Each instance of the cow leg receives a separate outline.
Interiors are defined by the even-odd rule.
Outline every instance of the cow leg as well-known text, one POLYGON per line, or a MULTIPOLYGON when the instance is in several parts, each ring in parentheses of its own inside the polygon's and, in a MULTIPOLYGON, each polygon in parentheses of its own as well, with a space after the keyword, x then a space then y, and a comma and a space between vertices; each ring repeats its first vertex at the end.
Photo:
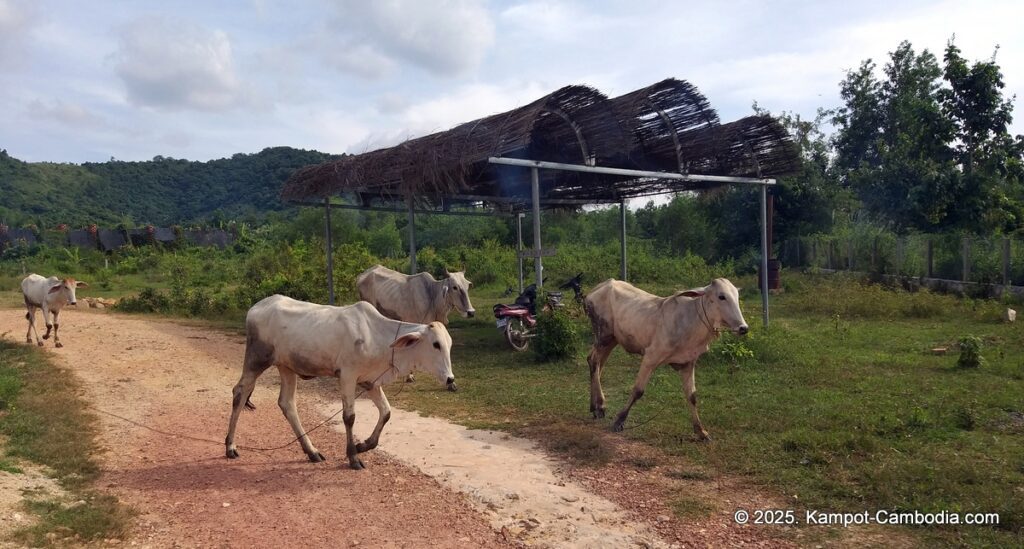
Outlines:
POLYGON ((28 330, 26 336, 26 343, 32 343, 32 334, 35 333, 35 339, 39 347, 44 345, 39 335, 35 325, 36 317, 36 307, 29 307, 26 316, 28 323, 28 330))
POLYGON ((281 383, 278 404, 292 428, 310 462, 317 463, 325 461, 324 457, 314 446, 305 431, 299 418, 295 402, 295 398, 298 376, 290 369, 278 366, 281 383))
POLYGON ((590 369, 590 375, 591 385, 590 389, 591 395, 590 411, 595 419, 597 419, 605 417, 605 397, 602 389, 601 380, 601 376, 603 365, 614 348, 616 344, 614 341, 609 344, 602 345, 598 343, 594 344, 587 358, 590 369))
POLYGON ((370 437, 356 445, 356 449, 357 453, 362 453, 373 449, 377 446, 380 435, 384 426, 390 419, 391 412, 389 403, 380 386, 371 388, 367 393, 369 397, 378 409, 379 415, 377 423, 370 437))
POLYGON ((627 405, 619 412, 612 426, 612 430, 617 432, 623 430, 623 426, 626 419, 633 404, 643 396, 645 389, 654 370, 661 362, 650 355, 644 355, 637 378, 627 405))
POLYGON ((58 332, 59 327, 58 318, 60 311, 53 311, 53 334, 55 345, 55 347, 59 348, 63 347, 62 343, 59 341, 58 332))
POLYGON ((673 368, 676 369, 683 383, 684 392, 691 412, 693 429, 694 433, 698 435, 699 439, 703 441, 710 441, 711 438, 703 427, 698 414, 696 389, 695 386, 695 373, 696 361, 680 365, 672 364, 673 368))
POLYGON ((46 328, 46 332, 41 338, 45 340, 49 338, 53 327, 50 317, 50 313, 45 304, 41 308, 43 315, 44 321, 46 328))
POLYGON ((238 419, 242 409, 249 405, 249 399, 255 387, 256 380, 273 363, 273 347, 260 341, 257 337, 250 335, 247 341, 242 374, 240 379, 233 389, 232 411, 229 423, 229 428, 225 439, 226 457, 233 459, 238 458, 239 456, 234 440, 238 419))
POLYGON ((354 440, 353 429, 355 421, 355 387, 354 383, 348 383, 342 382, 343 415, 343 419, 346 431, 346 454, 351 468, 355 470, 365 469, 365 464, 357 457, 358 451, 354 440))

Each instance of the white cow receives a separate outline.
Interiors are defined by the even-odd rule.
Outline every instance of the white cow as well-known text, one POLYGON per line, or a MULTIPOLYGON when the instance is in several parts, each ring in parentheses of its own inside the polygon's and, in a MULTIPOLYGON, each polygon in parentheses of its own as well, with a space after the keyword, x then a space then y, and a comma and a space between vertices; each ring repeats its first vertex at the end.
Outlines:
POLYGON ((62 347, 58 334, 59 325, 58 320, 60 312, 65 305, 77 305, 76 289, 80 287, 88 287, 87 283, 70 278, 62 279, 55 277, 46 278, 33 273, 24 278, 21 283, 24 300, 27 309, 26 318, 29 324, 26 339, 27 343, 32 343, 32 333, 35 332, 36 341, 39 346, 43 346, 42 339, 48 339, 52 329, 56 348, 62 347), (35 314, 37 308, 42 310, 47 332, 40 338, 35 326, 35 314), (50 317, 52 313, 52 323, 50 317))
POLYGON ((464 272, 446 272, 447 278, 438 282, 428 272, 409 276, 392 270, 378 264, 366 270, 357 277, 356 284, 361 299, 370 303, 386 317, 398 320, 421 323, 438 322, 447 325, 449 313, 454 309, 459 311, 465 317, 472 317, 476 314, 468 293, 473 284, 465 276, 464 272))
POLYGON ((390 418, 390 408, 382 386, 417 369, 434 375, 451 390, 455 390, 450 354, 452 340, 443 324, 435 322, 425 325, 387 319, 365 301, 342 307, 327 306, 298 301, 282 295, 275 295, 262 300, 249 309, 246 319, 247 339, 242 375, 233 390, 232 410, 225 444, 227 458, 239 457, 234 438, 238 417, 253 391, 257 378, 272 365, 277 365, 282 385, 278 403, 310 461, 319 462, 325 458, 313 445, 300 423, 294 400, 297 378, 332 377, 338 379, 343 405, 343 416, 347 438, 347 455, 351 469, 365 468, 357 454, 376 448, 382 429, 390 418), (355 443, 352 431, 355 419, 354 403, 357 387, 366 392, 379 411, 378 421, 370 437, 365 442, 355 443))
POLYGON ((616 418, 612 430, 621 431, 632 405, 641 397, 655 368, 662 364, 670 364, 680 375, 691 411, 694 432, 705 441, 710 439, 698 416, 695 383, 695 368, 697 360, 717 337, 720 329, 725 328, 743 336, 750 331, 740 309, 738 289, 727 279, 719 278, 704 288, 682 291, 668 297, 655 296, 622 281, 610 279, 595 287, 584 300, 584 307, 592 323, 594 342, 588 357, 591 377, 591 411, 595 419, 605 416, 605 399, 601 385, 601 373, 604 363, 616 345, 621 345, 629 353, 642 355, 641 366, 629 401, 616 418))

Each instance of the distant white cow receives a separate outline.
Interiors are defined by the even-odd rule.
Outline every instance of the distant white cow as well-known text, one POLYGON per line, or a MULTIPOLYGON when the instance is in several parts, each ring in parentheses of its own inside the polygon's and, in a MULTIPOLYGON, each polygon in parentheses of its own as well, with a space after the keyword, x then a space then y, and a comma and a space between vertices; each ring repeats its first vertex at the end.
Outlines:
POLYGON ((58 320, 60 312, 65 305, 77 305, 76 289, 80 287, 88 287, 87 283, 70 278, 62 279, 55 277, 46 278, 33 273, 22 280, 21 285, 25 304, 27 309, 26 318, 29 324, 26 339, 27 343, 32 343, 32 333, 35 332, 36 341, 39 346, 44 346, 35 327, 35 314, 37 308, 42 310, 47 332, 41 338, 48 339, 52 329, 56 348, 62 347, 58 334, 59 325, 58 320))
POLYGON ((433 374, 451 390, 455 389, 450 357, 451 339, 444 325, 436 322, 425 325, 387 319, 366 302, 340 307, 313 304, 274 294, 249 308, 246 319, 247 337, 242 377, 233 389, 232 411, 225 443, 227 458, 239 457, 234 438, 238 417, 253 391, 257 378, 272 365, 276 365, 280 374, 281 389, 278 403, 311 463, 323 461, 324 457, 313 445, 301 425, 294 400, 297 378, 333 377, 338 379, 343 405, 343 415, 347 439, 346 453, 352 469, 365 468, 357 454, 376 448, 382 429, 390 418, 390 407, 381 387, 415 369, 433 374), (365 442, 355 443, 352 431, 355 419, 354 403, 357 387, 365 391, 379 410, 378 421, 370 437, 365 442))
POLYGON ((668 297, 655 296, 622 281, 611 279, 595 287, 584 300, 585 309, 592 323, 594 342, 588 357, 591 377, 591 411, 595 419, 605 416, 605 399, 601 385, 601 373, 604 363, 616 345, 620 345, 629 353, 642 355, 640 369, 629 401, 615 419, 612 430, 621 431, 632 405, 641 397, 654 370, 661 364, 670 364, 680 375, 691 411, 694 432, 704 440, 711 439, 699 420, 695 383, 695 368, 697 360, 717 337, 720 327, 741 335, 748 333, 749 329, 740 309, 738 289, 727 279, 719 278, 704 288, 682 291, 668 297))
POLYGON ((414 275, 406 275, 376 264, 359 275, 355 281, 361 299, 370 303, 384 316, 397 320, 420 323, 438 322, 447 325, 449 313, 454 309, 459 311, 464 317, 474 317, 475 311, 468 296, 473 283, 466 278, 464 272, 445 272, 448 278, 438 281, 428 273, 421 273, 414 275))

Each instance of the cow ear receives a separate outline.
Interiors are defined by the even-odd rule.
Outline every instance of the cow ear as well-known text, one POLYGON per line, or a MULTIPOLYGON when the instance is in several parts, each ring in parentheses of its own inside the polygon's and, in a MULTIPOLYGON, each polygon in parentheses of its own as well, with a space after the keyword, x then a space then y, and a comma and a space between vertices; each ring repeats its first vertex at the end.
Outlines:
POLYGON ((693 290, 687 290, 682 292, 681 291, 679 295, 692 298, 699 297, 705 295, 705 289, 695 289, 693 290))
POLYGON ((406 334, 396 339, 390 346, 393 348, 405 348, 413 346, 421 339, 422 335, 418 332, 411 332, 413 333, 406 334))
POLYGON ((81 281, 77 281, 76 283, 76 287, 88 287, 89 285, 85 282, 81 281))
POLYGON ((59 284, 52 287, 48 290, 48 293, 51 294, 55 293, 61 290, 63 284, 59 284))

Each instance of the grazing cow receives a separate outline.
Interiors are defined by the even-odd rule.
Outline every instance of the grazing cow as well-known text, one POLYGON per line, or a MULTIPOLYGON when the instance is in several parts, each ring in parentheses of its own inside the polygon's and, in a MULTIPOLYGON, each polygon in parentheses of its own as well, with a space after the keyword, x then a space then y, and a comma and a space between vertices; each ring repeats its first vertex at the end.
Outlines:
POLYGON ((615 345, 621 345, 627 352, 642 355, 640 369, 629 401, 615 419, 612 430, 621 431, 632 405, 641 398, 654 369, 663 364, 670 364, 680 375, 691 412, 694 432, 703 440, 710 439, 698 416, 694 373, 697 360, 709 347, 723 327, 739 335, 745 335, 749 330, 739 307, 739 290, 728 280, 720 277, 704 288, 679 292, 669 297, 657 297, 622 281, 610 279, 595 287, 584 300, 585 309, 592 323, 594 342, 588 357, 591 377, 591 411, 595 419, 605 416, 605 399, 601 385, 601 369, 615 345))
POLYGON ((359 275, 355 281, 361 300, 367 301, 386 317, 407 322, 424 323, 439 322, 447 326, 449 313, 455 308, 465 317, 472 317, 476 314, 468 294, 472 284, 462 272, 446 273, 447 278, 441 281, 435 280, 428 272, 409 276, 376 264, 359 275))
POLYGON ((242 407, 247 405, 258 377, 273 364, 278 367, 281 385, 278 403, 311 463, 323 461, 324 457, 313 445, 301 426, 294 400, 297 378, 337 377, 343 404, 343 416, 347 438, 347 456, 352 469, 361 469, 365 467, 357 454, 376 448, 382 429, 390 418, 390 407, 381 386, 415 369, 434 374, 453 391, 455 386, 450 357, 451 339, 444 325, 436 321, 426 325, 402 322, 386 318, 365 301, 342 307, 327 306, 298 301, 282 295, 275 295, 262 300, 249 309, 246 319, 247 337, 242 375, 233 390, 232 411, 225 443, 227 458, 237 458, 239 454, 234 442, 235 429, 242 407), (378 409, 379 417, 371 436, 364 442, 355 443, 352 431, 355 419, 354 403, 357 387, 365 391, 378 409))
POLYGON ((33 273, 22 279, 21 286, 25 305, 27 309, 26 318, 29 324, 26 339, 27 343, 32 343, 32 333, 35 332, 36 341, 39 346, 43 346, 42 339, 48 339, 52 330, 56 347, 63 347, 58 336, 59 325, 58 320, 61 311, 64 305, 77 305, 76 292, 77 287, 88 287, 87 283, 70 278, 62 279, 55 277, 46 278, 33 273), (42 310, 47 332, 40 338, 35 326, 35 314, 37 308, 42 310), (52 323, 50 317, 52 313, 52 323))

